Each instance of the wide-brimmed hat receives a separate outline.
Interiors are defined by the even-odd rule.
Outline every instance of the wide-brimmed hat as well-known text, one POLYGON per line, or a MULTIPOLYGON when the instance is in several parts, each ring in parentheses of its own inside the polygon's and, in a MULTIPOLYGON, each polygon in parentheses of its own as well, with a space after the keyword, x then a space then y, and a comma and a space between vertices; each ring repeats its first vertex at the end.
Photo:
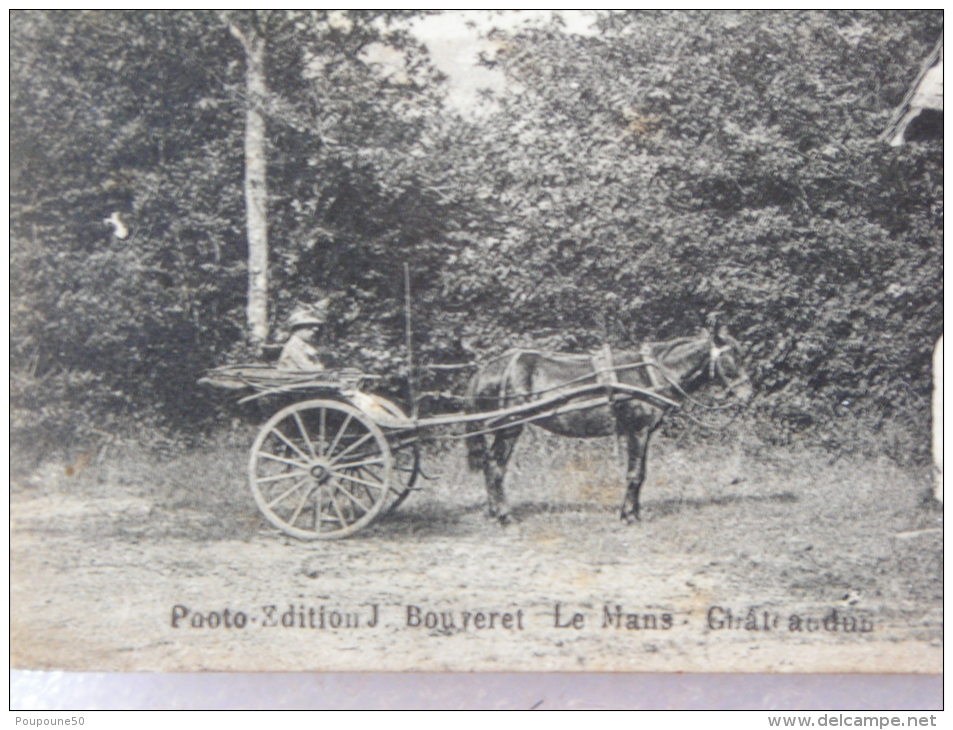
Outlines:
POLYGON ((325 299, 312 306, 300 306, 293 310, 288 319, 288 326, 292 330, 302 327, 310 327, 325 324, 327 320, 327 314, 328 300, 325 299))

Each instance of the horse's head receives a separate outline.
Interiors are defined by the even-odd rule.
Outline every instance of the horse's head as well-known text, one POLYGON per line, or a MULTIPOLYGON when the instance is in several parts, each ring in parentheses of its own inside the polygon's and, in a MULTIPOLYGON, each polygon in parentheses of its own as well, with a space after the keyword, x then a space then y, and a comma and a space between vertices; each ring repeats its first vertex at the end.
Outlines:
POLYGON ((754 392, 750 382, 750 378, 742 365, 743 351, 739 342, 729 334, 727 328, 723 325, 719 325, 713 333, 708 333, 710 349, 709 368, 709 379, 720 381, 727 391, 739 399, 746 402, 752 397, 754 392))

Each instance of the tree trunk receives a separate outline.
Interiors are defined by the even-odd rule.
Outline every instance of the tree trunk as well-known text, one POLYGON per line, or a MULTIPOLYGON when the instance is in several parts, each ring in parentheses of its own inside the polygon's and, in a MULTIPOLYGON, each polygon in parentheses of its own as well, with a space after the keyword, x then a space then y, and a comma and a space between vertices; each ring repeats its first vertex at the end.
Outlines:
POLYGON ((246 93, 245 162, 245 191, 247 218, 248 256, 248 280, 247 319, 250 341, 260 347, 268 338, 268 259, 266 122, 264 112, 268 89, 265 71, 265 38, 250 32, 244 39, 246 55, 246 93))

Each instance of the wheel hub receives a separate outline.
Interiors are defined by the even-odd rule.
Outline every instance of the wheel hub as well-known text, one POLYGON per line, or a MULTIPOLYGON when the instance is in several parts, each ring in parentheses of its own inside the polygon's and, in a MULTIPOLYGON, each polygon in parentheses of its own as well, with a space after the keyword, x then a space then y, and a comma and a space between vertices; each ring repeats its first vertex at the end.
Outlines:
POLYGON ((319 461, 311 465, 309 469, 310 475, 320 484, 326 483, 330 478, 332 474, 329 464, 323 461, 319 461))

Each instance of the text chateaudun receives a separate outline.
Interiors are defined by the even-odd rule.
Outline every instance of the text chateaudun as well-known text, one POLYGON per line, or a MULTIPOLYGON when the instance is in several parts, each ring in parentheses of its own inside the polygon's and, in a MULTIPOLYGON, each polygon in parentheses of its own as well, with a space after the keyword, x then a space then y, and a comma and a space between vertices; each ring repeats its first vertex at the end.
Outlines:
POLYGON ((874 630, 873 620, 865 616, 856 616, 846 612, 832 609, 822 615, 794 614, 783 616, 776 612, 751 608, 741 611, 733 611, 729 608, 711 605, 706 614, 708 629, 714 631, 728 630, 759 631, 767 632, 781 630, 792 632, 869 633, 874 630))

